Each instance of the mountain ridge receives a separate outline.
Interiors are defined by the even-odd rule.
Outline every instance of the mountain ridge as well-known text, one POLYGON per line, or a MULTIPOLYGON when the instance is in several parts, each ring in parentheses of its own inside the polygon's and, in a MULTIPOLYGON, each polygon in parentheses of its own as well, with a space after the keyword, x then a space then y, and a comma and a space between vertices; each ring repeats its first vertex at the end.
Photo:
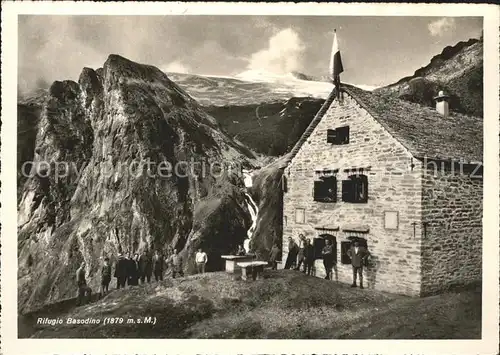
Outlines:
POLYGON ((158 250, 168 256, 174 247, 180 250, 186 261, 186 272, 193 269, 192 259, 196 248, 202 245, 211 256, 208 269, 221 269, 219 255, 228 253, 242 242, 251 223, 246 205, 242 180, 238 173, 242 165, 252 166, 251 151, 243 149, 220 130, 213 117, 204 112, 195 101, 156 67, 135 63, 117 55, 111 55, 101 70, 83 69, 78 81, 55 81, 42 105, 34 146, 32 171, 44 168, 24 181, 20 195, 18 219, 18 248, 19 252, 18 285, 19 310, 23 312, 74 294, 74 275, 82 260, 87 264, 87 280, 93 289, 98 289, 100 280, 99 270, 101 257, 108 256, 114 261, 118 253, 158 250), (217 173, 203 174, 201 165, 191 166, 184 163, 228 164, 217 173), (166 162, 179 171, 164 175, 154 169, 166 162), (68 164, 64 171, 59 171, 62 163, 68 164), (144 166, 144 161, 153 164, 144 166))
POLYGON ((431 107, 435 106, 434 97, 441 91, 445 91, 450 97, 450 109, 457 112, 480 117, 483 115, 483 37, 479 39, 471 39, 459 42, 453 46, 446 46, 442 52, 431 58, 429 64, 416 70, 413 75, 407 76, 390 85, 374 90, 378 92, 383 92, 391 94, 405 100, 431 107))

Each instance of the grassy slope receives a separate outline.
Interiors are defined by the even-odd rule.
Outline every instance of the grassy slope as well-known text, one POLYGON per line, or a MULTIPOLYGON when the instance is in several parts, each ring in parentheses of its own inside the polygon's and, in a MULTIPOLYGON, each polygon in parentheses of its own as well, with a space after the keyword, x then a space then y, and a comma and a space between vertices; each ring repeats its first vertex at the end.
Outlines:
POLYGON ((99 302, 64 313, 61 318, 110 317, 136 318, 148 316, 157 317, 156 325, 83 325, 39 326, 34 336, 42 338, 109 337, 152 338, 397 338, 481 338, 481 289, 451 293, 425 298, 410 298, 368 290, 351 289, 346 285, 306 276, 298 272, 281 270, 268 273, 268 279, 252 282, 234 281, 225 273, 212 273, 158 283, 113 292, 99 302))

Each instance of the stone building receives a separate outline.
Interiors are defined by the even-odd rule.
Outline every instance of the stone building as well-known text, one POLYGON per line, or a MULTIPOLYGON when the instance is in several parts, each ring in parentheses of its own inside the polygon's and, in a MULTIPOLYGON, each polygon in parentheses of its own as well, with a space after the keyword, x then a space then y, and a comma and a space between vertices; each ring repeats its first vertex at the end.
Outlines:
POLYGON ((436 99, 436 109, 405 101, 384 94, 364 91, 350 85, 343 85, 338 99, 333 91, 292 150, 289 163, 284 172, 285 185, 283 223, 283 252, 285 261, 288 251, 288 236, 297 240, 300 233, 313 242, 316 258, 314 271, 316 276, 324 277, 325 273, 320 252, 327 238, 331 239, 336 250, 336 261, 332 277, 339 282, 352 283, 352 270, 347 252, 352 240, 357 239, 368 248, 372 256, 364 272, 364 287, 408 295, 425 295, 438 292, 457 285, 473 282, 481 279, 482 254, 482 119, 449 112, 447 97, 441 94, 436 99))

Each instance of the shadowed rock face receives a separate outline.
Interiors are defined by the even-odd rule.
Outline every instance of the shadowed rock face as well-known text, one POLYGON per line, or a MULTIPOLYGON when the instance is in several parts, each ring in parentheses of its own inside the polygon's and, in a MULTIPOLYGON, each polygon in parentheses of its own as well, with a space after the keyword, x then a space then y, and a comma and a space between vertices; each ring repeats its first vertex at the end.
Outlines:
MULTIPOLYGON (((209 269, 219 268, 218 255, 228 253, 244 240, 250 221, 244 198, 239 162, 249 161, 251 154, 220 131, 214 119, 203 111, 196 102, 157 68, 135 63, 116 55, 111 55, 101 70, 83 69, 78 82, 68 81, 54 82, 40 108, 34 138, 30 136, 22 160, 34 160, 32 173, 39 173, 21 181, 18 222, 19 273, 19 306, 21 311, 35 308, 42 304, 75 295, 76 289, 75 273, 81 262, 85 260, 89 285, 96 291, 100 282, 101 259, 105 254, 113 258, 120 252, 158 249, 166 255, 169 248, 179 248, 187 261, 185 268, 190 271, 195 248, 202 245, 209 254, 209 269), (232 165, 232 170, 220 169, 220 164, 232 165), (210 174, 210 165, 218 164, 210 174)), ((27 113, 21 113, 21 119, 27 119, 27 113)))

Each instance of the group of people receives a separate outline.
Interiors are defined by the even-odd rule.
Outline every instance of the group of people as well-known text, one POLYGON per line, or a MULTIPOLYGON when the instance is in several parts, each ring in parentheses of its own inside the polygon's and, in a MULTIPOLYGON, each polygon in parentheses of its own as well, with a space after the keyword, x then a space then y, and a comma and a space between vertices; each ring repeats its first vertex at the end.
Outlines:
MULTIPOLYGON (((288 256, 285 265, 285 269, 292 269, 299 270, 303 265, 303 272, 311 276, 315 260, 319 257, 315 253, 315 251, 310 239, 306 239, 303 234, 299 234, 299 244, 294 241, 292 237, 289 237, 288 251, 288 256)), ((353 282, 350 287, 357 287, 357 277, 359 277, 360 288, 363 288, 363 268, 367 259, 370 255, 369 251, 364 247, 360 245, 359 241, 355 240, 351 246, 347 253, 351 261, 353 273, 353 282)), ((326 274, 325 279, 331 279, 336 257, 334 254, 335 250, 330 239, 325 239, 325 245, 321 251, 321 255, 326 274)))
MULTIPOLYGON (((115 264, 113 276, 116 278, 116 288, 118 289, 137 285, 151 282, 153 274, 155 281, 163 281, 165 266, 170 267, 172 271, 172 278, 179 276, 184 276, 183 267, 183 258, 179 253, 177 249, 173 249, 170 256, 166 259, 156 250, 152 256, 145 250, 142 254, 136 253, 133 255, 130 253, 123 254, 119 253, 115 264)), ((90 300, 92 291, 87 284, 85 277, 85 262, 82 262, 76 273, 77 287, 78 287, 77 302, 78 306, 86 299, 90 300)), ((100 269, 101 283, 100 295, 103 296, 109 292, 109 286, 112 276, 112 269, 109 257, 104 257, 103 264, 100 269)), ((207 255, 200 247, 195 256, 196 269, 198 273, 205 273, 205 266, 208 260, 207 255)))

